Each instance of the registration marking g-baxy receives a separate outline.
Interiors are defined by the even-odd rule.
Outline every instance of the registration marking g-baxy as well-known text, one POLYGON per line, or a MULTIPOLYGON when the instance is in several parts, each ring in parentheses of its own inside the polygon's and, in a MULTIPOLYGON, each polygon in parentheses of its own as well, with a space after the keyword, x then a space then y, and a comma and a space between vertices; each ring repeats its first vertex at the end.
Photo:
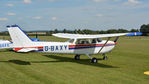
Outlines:
POLYGON ((68 50, 68 46, 66 45, 57 45, 53 46, 46 46, 44 47, 44 51, 59 51, 68 50))

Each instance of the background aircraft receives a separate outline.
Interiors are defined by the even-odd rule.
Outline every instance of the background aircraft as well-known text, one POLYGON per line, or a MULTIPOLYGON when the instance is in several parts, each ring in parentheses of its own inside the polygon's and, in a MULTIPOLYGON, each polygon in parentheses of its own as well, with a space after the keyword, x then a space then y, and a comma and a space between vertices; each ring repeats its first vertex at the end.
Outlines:
POLYGON ((8 40, 0 40, 0 49, 11 48, 12 48, 12 42, 8 40))
POLYGON ((90 35, 72 34, 68 34, 62 33, 52 34, 55 36, 63 38, 67 38, 71 39, 66 42, 55 42, 37 41, 32 41, 22 30, 18 25, 13 25, 11 26, 7 26, 8 28, 9 33, 13 42, 13 44, 12 46, 14 51, 19 52, 40 52, 55 53, 59 53, 76 54, 74 59, 78 60, 80 59, 80 55, 86 55, 90 58, 92 63, 97 63, 97 58, 93 58, 89 55, 96 54, 103 54, 103 58, 104 60, 107 59, 107 56, 105 56, 105 53, 110 52, 115 46, 119 36, 124 36, 122 35, 131 36, 140 35, 143 33, 124 33, 108 34, 94 35, 90 35), (113 41, 109 41, 111 37, 115 37, 117 38, 113 41), (109 38, 107 40, 103 40, 100 38, 105 38, 105 37, 109 38))

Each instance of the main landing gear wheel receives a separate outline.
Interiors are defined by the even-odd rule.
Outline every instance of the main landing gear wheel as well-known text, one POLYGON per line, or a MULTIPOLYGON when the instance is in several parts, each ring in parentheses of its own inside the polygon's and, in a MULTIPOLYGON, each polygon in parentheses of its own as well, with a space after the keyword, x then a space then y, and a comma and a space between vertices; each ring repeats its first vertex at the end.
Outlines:
POLYGON ((93 63, 97 63, 97 58, 92 58, 91 61, 93 63))
POLYGON ((75 58, 75 60, 80 60, 80 55, 76 55, 75 58))
POLYGON ((104 55, 103 60, 107 60, 108 58, 109 57, 105 56, 104 55))

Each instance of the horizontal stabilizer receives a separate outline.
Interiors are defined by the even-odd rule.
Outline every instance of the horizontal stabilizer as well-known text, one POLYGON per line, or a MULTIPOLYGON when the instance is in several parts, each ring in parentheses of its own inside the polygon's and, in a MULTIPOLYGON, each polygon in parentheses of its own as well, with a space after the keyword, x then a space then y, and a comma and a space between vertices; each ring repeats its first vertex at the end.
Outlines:
POLYGON ((39 49, 35 48, 24 48, 17 51, 18 52, 28 52, 37 51, 39 49))

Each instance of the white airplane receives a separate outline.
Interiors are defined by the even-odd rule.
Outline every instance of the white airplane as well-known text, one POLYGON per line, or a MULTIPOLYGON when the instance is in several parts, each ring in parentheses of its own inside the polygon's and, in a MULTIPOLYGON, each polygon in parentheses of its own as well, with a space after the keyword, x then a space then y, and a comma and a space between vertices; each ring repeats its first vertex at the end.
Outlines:
POLYGON ((60 53, 75 54, 75 59, 78 60, 80 59, 80 55, 86 55, 90 58, 92 63, 97 63, 97 58, 94 57, 94 58, 89 55, 96 54, 102 54, 104 60, 107 59, 107 55, 106 57, 105 54, 111 51, 115 46, 119 36, 125 36, 123 35, 130 36, 140 35, 143 34, 138 32, 136 33, 124 33, 108 34, 92 35, 76 34, 60 33, 54 34, 52 35, 58 37, 62 38, 66 38, 71 39, 66 42, 55 42, 37 41, 32 41, 23 31, 20 27, 16 25, 11 25, 13 26, 7 26, 8 28, 9 33, 13 42, 13 46, 12 46, 14 51, 19 52, 38 52, 55 53, 60 53), (111 37, 116 37, 115 41, 109 41, 111 37), (105 38, 105 37, 109 38, 107 40, 103 40, 100 38, 105 38))

